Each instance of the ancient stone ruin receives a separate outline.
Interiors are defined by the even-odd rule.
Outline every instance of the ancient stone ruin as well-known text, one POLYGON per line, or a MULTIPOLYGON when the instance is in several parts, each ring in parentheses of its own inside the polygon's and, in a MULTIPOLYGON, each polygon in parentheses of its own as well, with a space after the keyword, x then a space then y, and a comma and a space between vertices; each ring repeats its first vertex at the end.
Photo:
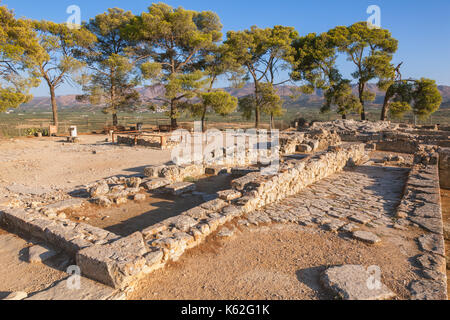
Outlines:
MULTIPOLYGON (((269 175, 263 174, 264 164, 250 162, 247 156, 228 161, 224 149, 223 160, 217 163, 174 164, 146 167, 139 175, 112 177, 87 184, 84 190, 76 190, 61 201, 49 201, 44 207, 29 202, 0 208, 0 224, 10 230, 20 234, 28 234, 64 251, 74 258, 84 276, 121 291, 129 290, 144 276, 177 260, 188 250, 201 245, 213 235, 225 238, 233 236, 234 226, 253 227, 280 224, 298 224, 340 234, 344 237, 360 241, 362 245, 374 246, 383 241, 383 232, 389 228, 400 232, 416 227, 417 236, 412 241, 421 253, 410 261, 419 277, 406 285, 412 299, 447 299, 446 264, 444 245, 444 230, 439 187, 449 187, 449 128, 429 128, 383 123, 337 121, 328 123, 317 123, 301 131, 287 131, 280 134, 280 166, 277 172, 269 175), (197 180, 206 177, 229 177, 229 184, 210 197, 203 195, 203 202, 180 213, 150 225, 144 225, 130 234, 117 234, 90 224, 86 221, 75 221, 66 215, 69 209, 82 211, 88 206, 106 208, 144 201, 155 193, 182 199, 196 193, 197 180), (374 160, 369 155, 373 151, 402 153, 410 157, 394 155, 374 160), (332 178, 345 170, 338 180, 332 178)), ((359 272, 360 265, 330 267, 322 276, 321 281, 324 287, 343 299, 390 299, 396 297, 391 289, 382 284, 378 289, 368 292, 364 285, 364 273, 359 272)))

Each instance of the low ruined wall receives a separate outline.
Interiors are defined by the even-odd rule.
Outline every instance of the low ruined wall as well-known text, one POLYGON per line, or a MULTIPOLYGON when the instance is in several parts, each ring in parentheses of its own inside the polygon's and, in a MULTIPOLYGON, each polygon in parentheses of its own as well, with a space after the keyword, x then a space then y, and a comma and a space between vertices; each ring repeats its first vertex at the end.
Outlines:
POLYGON ((405 188, 404 195, 397 211, 397 219, 407 219, 423 229, 424 233, 416 239, 417 243, 422 254, 414 258, 413 267, 418 268, 415 272, 423 278, 414 281, 409 285, 413 295, 413 299, 428 300, 447 300, 447 289, 446 266, 443 227, 443 222, 440 193, 438 165, 437 163, 436 154, 432 152, 428 155, 423 154, 425 150, 420 150, 415 156, 415 163, 410 172, 405 188))
POLYGON ((439 151, 439 163, 440 183, 441 187, 445 189, 450 189, 450 148, 441 148, 439 151))
POLYGON ((227 196, 231 194, 238 195, 230 201, 220 199, 212 200, 142 231, 109 244, 92 246, 77 252, 77 264, 84 275, 88 277, 113 287, 120 288, 126 287, 144 275, 163 267, 168 261, 176 261, 188 249, 197 246, 209 235, 222 225, 246 213, 271 203, 279 201, 300 191, 309 185, 341 170, 348 164, 354 165, 366 156, 364 144, 351 144, 338 147, 332 147, 327 151, 302 160, 288 162, 282 166, 279 173, 271 176, 263 176, 258 173, 247 174, 245 182, 241 178, 233 184, 233 189, 223 193, 227 196))
POLYGON ((0 208, 0 224, 8 229, 21 234, 25 233, 30 236, 40 239, 51 245, 64 251, 75 258, 76 253, 81 250, 92 246, 105 244, 119 239, 120 237, 103 229, 97 228, 84 223, 78 223, 72 222, 66 219, 51 218, 39 213, 30 213, 23 209, 0 208))

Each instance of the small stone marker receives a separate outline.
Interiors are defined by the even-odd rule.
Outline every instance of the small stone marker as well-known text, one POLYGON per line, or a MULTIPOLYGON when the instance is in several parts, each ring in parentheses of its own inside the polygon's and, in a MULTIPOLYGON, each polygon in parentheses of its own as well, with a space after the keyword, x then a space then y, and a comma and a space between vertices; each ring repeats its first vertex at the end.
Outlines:
POLYGON ((381 240, 379 237, 372 233, 367 231, 357 231, 353 232, 353 238, 370 244, 375 244, 380 242, 381 240))
POLYGON ((395 294, 371 274, 364 266, 358 265, 342 265, 344 266, 331 267, 324 272, 321 277, 321 282, 324 287, 334 293, 339 298, 345 300, 385 300, 395 298, 395 294))
POLYGON ((58 254, 58 252, 46 247, 38 245, 35 245, 29 248, 29 262, 32 263, 42 263, 58 254))

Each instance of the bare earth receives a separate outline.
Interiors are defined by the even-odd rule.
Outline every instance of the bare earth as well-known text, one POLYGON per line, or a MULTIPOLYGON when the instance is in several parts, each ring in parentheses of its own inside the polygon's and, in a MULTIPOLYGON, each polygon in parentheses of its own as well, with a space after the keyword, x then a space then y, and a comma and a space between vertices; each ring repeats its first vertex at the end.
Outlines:
POLYGON ((160 164, 170 161, 170 151, 161 151, 148 148, 121 146, 116 146, 105 142, 106 135, 82 135, 80 144, 65 143, 63 138, 23 138, 11 140, 0 140, 0 186, 5 187, 13 184, 17 187, 24 186, 45 189, 53 188, 68 189, 114 175, 132 175, 141 172, 142 168, 154 164, 160 164))
POLYGON ((252 300, 279 299, 303 300, 308 299, 332 299, 333 297, 323 291, 319 282, 319 274, 329 266, 344 264, 361 264, 366 266, 377 265, 381 267, 385 284, 404 297, 405 291, 404 287, 414 276, 400 249, 391 243, 374 246, 365 245, 355 240, 345 240, 334 234, 295 225, 281 225, 270 228, 277 231, 268 232, 268 227, 258 228, 251 232, 247 231, 240 233, 233 239, 226 242, 211 242, 189 252, 176 263, 147 277, 128 299, 162 299, 192 299, 196 300, 215 299, 248 299, 252 300))

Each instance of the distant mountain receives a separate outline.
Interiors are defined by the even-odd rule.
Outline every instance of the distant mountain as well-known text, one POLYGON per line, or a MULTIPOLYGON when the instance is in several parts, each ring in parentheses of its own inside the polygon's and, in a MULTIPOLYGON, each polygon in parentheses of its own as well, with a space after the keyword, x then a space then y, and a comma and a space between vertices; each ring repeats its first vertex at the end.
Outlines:
MULTIPOLYGON (((319 106, 323 104, 324 99, 322 90, 318 90, 313 94, 300 94, 294 90, 295 86, 278 86, 278 93, 285 99, 285 108, 293 108, 301 106, 319 106)), ((93 106, 87 103, 76 101, 76 95, 66 95, 57 97, 58 106, 60 110, 89 111, 98 110, 99 106, 93 106)), ((162 85, 152 85, 154 86, 143 87, 138 89, 144 101, 160 104, 158 97, 163 97, 165 89, 162 85)), ((21 106, 19 110, 26 111, 51 111, 51 106, 50 97, 35 97, 32 101, 21 106)), ((223 88, 228 92, 234 96, 239 98, 253 93, 253 84, 248 84, 241 88, 223 88)), ((450 86, 440 85, 438 88, 443 98, 442 108, 450 108, 450 86)), ((380 91, 375 84, 368 84, 369 90, 376 93, 376 98, 373 105, 381 105, 384 100, 384 92, 380 91)), ((356 93, 356 86, 353 91, 356 93)))

